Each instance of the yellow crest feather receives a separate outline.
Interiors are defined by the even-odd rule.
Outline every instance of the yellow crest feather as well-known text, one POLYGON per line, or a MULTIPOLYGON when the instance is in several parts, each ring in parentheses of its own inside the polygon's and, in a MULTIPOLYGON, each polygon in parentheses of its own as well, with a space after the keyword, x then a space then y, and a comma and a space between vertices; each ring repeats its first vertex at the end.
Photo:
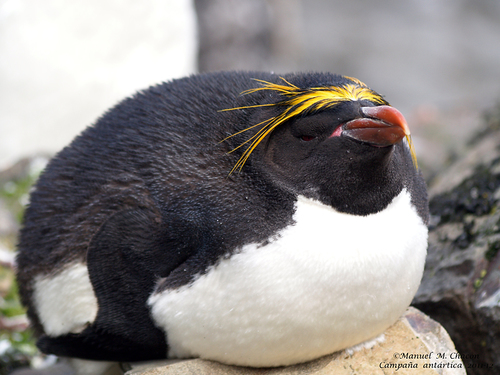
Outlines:
MULTIPOLYGON (((285 98, 281 101, 276 103, 248 106, 226 109, 224 111, 273 106, 279 106, 284 108, 280 114, 243 130, 228 137, 221 141, 222 142, 229 138, 259 126, 263 126, 257 133, 230 152, 235 151, 247 143, 251 142, 229 174, 237 170, 241 170, 251 154, 262 140, 266 137, 278 126, 296 116, 313 111, 328 109, 342 102, 362 100, 368 100, 376 104, 383 105, 389 104, 378 94, 369 88, 362 82, 354 78, 346 77, 351 83, 344 84, 340 86, 322 86, 302 89, 288 82, 284 78, 280 77, 284 84, 279 84, 257 79, 254 80, 261 84, 261 87, 250 89, 242 92, 242 95, 251 94, 260 91, 270 90, 278 93, 285 98)), ((410 139, 408 143, 412 146, 410 139)))

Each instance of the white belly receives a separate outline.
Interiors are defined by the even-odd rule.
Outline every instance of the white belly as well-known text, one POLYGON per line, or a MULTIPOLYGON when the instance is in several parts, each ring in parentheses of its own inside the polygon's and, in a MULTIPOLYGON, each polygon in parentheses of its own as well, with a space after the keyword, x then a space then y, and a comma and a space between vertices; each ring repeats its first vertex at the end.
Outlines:
POLYGON ((200 357, 232 364, 251 366, 277 366, 303 362, 362 342, 378 335, 397 320, 410 303, 419 285, 423 270, 427 245, 427 228, 411 206, 409 194, 405 190, 382 212, 367 216, 355 216, 339 213, 321 203, 304 198, 299 198, 294 217, 296 224, 283 230, 279 237, 266 246, 245 245, 240 252, 222 261, 190 285, 151 296, 149 300, 155 322, 166 331, 170 357, 200 357))

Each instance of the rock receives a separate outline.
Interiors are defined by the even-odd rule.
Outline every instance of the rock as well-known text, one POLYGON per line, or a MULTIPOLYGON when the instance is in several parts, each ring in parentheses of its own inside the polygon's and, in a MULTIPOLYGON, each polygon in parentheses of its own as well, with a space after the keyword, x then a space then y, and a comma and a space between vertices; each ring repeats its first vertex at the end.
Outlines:
POLYGON ((200 72, 223 70, 271 70, 279 67, 280 72, 297 70, 297 60, 301 50, 300 39, 300 26, 303 15, 301 11, 300 2, 296 0, 279 1, 253 0, 241 0, 237 2, 230 2, 223 0, 194 0, 198 21, 199 50, 198 59, 198 68, 200 72))
POLYGON ((332 354, 310 362, 287 367, 273 368, 251 368, 231 366, 200 359, 195 359, 135 365, 125 375, 167 375, 174 374, 178 375, 199 374, 256 375, 307 374, 324 375, 328 374, 343 375, 377 375, 392 373, 414 375, 418 374, 465 375, 464 363, 460 359, 451 340, 443 327, 416 309, 410 307, 405 314, 391 327, 384 334, 385 340, 368 349, 364 348, 350 355, 345 351, 332 354))
POLYGON ((493 365, 500 372, 500 255, 498 251, 500 246, 500 117, 490 118, 489 130, 485 130, 470 143, 467 154, 447 168, 430 186, 430 200, 431 222, 429 237, 429 248, 423 280, 412 304, 443 325, 450 335, 462 357, 471 357, 469 373, 474 375, 491 374, 493 365))

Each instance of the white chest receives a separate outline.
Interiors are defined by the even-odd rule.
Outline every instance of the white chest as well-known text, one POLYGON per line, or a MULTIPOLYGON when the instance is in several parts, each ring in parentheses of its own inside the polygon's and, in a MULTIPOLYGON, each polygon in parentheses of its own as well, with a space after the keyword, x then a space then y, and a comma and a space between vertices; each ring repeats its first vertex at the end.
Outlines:
POLYGON ((200 357, 238 365, 257 366, 278 366, 306 361, 359 343, 379 335, 399 317, 410 303, 421 281, 427 246, 427 229, 411 205, 409 194, 404 190, 383 212, 367 216, 355 216, 339 213, 315 201, 299 197, 294 218, 296 224, 283 230, 275 240, 265 246, 251 244, 243 247, 239 253, 222 261, 188 286, 154 295, 149 300, 155 322, 166 331, 170 357, 200 357))

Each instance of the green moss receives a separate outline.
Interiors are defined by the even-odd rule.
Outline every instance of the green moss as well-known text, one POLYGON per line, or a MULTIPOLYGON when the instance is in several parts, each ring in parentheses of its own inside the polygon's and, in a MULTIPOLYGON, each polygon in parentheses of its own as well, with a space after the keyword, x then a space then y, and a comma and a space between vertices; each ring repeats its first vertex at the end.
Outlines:
MULTIPOLYGON (((35 343, 35 339, 31 330, 27 329, 21 332, 5 329, 0 330, 0 341, 8 341, 11 346, 0 355, 0 362, 4 367, 0 367, 0 375, 4 372, 13 368, 12 366, 23 365, 29 364, 30 358, 38 352, 35 343)), ((5 318, 11 318, 25 314, 25 310, 20 301, 18 293, 17 283, 16 283, 13 270, 4 267, 0 267, 0 281, 6 285, 10 284, 9 290, 3 291, 4 295, 0 299, 0 317, 5 318)))
POLYGON ((25 313, 25 310, 20 301, 18 293, 18 289, 14 274, 14 272, 10 269, 0 266, 0 282, 4 282, 10 284, 10 288, 7 290, 5 295, 0 300, 0 315, 7 317, 11 317, 21 315, 25 313))
POLYGON ((479 277, 474 281, 474 288, 475 290, 479 289, 479 288, 482 284, 483 280, 487 273, 487 272, 484 268, 480 273, 479 277))
MULTIPOLYGON (((39 353, 36 347, 32 330, 28 329, 20 332, 15 328, 4 327, 4 329, 0 329, 0 340, 3 344, 3 350, 0 354, 0 375, 9 374, 16 368, 24 366, 28 366, 33 356, 39 353)), ((27 167, 25 172, 20 173, 8 180, 4 179, 0 181, 0 197, 2 205, 11 213, 20 225, 28 199, 30 190, 38 177, 39 173, 30 173, 27 167)), ((0 266, 0 317, 6 322, 10 319, 23 316, 26 312, 20 301, 14 270, 8 267, 0 266)), ((2 243, 8 247, 14 246, 16 241, 16 235, 14 233, 1 238, 2 243)))
POLYGON ((28 200, 29 192, 39 175, 30 175, 20 179, 6 182, 0 188, 0 196, 6 204, 7 208, 14 216, 19 223, 21 222, 25 206, 28 200))

